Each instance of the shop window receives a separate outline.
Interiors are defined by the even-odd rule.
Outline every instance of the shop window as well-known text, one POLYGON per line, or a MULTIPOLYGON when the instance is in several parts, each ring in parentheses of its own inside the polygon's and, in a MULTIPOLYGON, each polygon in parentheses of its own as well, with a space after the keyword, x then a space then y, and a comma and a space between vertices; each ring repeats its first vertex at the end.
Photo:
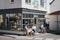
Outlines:
POLYGON ((33 25, 33 19, 23 19, 23 27, 27 26, 26 25, 26 24, 33 25))
POLYGON ((34 20, 34 24, 36 24, 36 17, 34 20))
POLYGON ((33 15, 31 14, 23 14, 23 18, 33 18, 33 15))
POLYGON ((44 15, 38 15, 39 18, 44 18, 44 15))
POLYGON ((29 19, 29 24, 32 24, 33 23, 33 19, 29 19))
POLYGON ((26 18, 29 18, 29 14, 26 14, 26 18))
POLYGON ((21 20, 21 16, 20 16, 16 14, 6 14, 6 21, 7 19, 6 23, 7 25, 6 29, 11 30, 21 30, 22 26, 21 28, 21 22, 22 24, 21 20))
POLYGON ((26 18, 26 16, 27 15, 23 14, 23 18, 26 18))

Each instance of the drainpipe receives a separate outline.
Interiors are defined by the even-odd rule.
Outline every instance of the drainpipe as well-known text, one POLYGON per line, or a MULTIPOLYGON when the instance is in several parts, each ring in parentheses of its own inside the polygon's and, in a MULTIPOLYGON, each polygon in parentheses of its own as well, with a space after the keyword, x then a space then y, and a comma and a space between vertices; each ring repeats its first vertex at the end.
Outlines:
POLYGON ((54 1, 56 0, 52 0, 50 3, 50 6, 54 1))

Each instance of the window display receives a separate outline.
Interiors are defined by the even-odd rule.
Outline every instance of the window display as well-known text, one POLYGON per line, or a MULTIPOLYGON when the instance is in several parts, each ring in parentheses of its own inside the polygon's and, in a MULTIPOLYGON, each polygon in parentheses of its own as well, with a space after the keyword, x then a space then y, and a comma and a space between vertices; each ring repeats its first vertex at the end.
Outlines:
MULTIPOLYGON (((22 29, 21 24, 21 19, 22 21, 21 17, 22 19, 21 15, 17 14, 6 14, 6 16, 5 20, 6 18, 5 22, 6 28, 5 26, 6 30, 14 30, 12 31, 16 30, 17 30, 17 31, 22 29)), ((3 28, 4 30, 4 27, 3 28)))

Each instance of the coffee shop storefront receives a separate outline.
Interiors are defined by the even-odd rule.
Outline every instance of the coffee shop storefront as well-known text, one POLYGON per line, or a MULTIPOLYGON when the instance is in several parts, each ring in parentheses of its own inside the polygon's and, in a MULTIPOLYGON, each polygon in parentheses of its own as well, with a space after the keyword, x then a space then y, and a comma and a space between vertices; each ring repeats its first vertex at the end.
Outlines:
POLYGON ((21 9, 18 8, 16 9, 6 9, 2 10, 3 15, 2 13, 3 17, 3 21, 2 25, 0 29, 4 30, 17 31, 24 30, 24 29, 27 23, 28 24, 31 26, 34 24, 36 24, 37 28, 39 24, 40 27, 43 22, 44 24, 45 16, 44 18, 46 11, 33 10, 29 9, 19 8, 21 9))

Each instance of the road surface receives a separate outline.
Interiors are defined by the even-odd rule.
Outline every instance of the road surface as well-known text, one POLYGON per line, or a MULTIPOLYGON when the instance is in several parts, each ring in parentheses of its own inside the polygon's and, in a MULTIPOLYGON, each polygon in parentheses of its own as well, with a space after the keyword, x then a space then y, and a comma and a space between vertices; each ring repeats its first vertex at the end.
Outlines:
POLYGON ((3 34, 5 35, 0 35, 0 40, 60 40, 60 35, 57 35, 49 33, 36 33, 35 36, 23 36, 13 35, 3 34))

